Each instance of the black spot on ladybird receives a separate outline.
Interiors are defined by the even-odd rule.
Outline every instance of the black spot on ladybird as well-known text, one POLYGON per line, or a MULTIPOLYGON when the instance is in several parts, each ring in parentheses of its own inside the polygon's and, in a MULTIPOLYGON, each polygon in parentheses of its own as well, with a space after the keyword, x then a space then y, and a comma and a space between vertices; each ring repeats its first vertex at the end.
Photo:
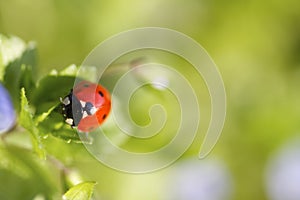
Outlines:
POLYGON ((105 113, 102 118, 103 119, 105 119, 107 115, 105 113))
POLYGON ((101 92, 103 91, 100 91, 98 92, 101 97, 103 97, 105 95, 101 92))

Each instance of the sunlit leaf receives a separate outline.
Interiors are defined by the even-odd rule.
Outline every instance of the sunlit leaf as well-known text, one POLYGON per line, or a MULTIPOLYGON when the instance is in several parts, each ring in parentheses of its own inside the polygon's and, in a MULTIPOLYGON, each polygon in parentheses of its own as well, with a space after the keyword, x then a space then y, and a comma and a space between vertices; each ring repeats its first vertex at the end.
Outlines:
POLYGON ((22 65, 21 68, 21 73, 19 83, 19 87, 23 87, 25 88, 27 92, 27 96, 30 97, 32 93, 35 89, 36 86, 33 73, 33 69, 32 66, 28 65, 22 65))
POLYGON ((47 199, 52 199, 53 195, 56 193, 59 188, 59 179, 52 175, 57 171, 51 165, 50 171, 46 163, 46 162, 39 159, 30 151, 26 149, 22 148, 12 145, 8 144, 4 144, 0 142, 0 155, 1 159, 0 166, 0 178, 1 182, 0 189, 0 199, 32 199, 35 195, 39 194, 43 195, 47 199))
POLYGON ((25 94, 25 90, 23 87, 21 90, 21 108, 19 120, 20 125, 22 126, 30 133, 33 150, 38 154, 40 158, 45 158, 45 151, 44 151, 40 136, 39 135, 38 130, 33 120, 33 117, 29 106, 28 101, 25 94))
POLYGON ((69 125, 65 123, 64 119, 61 113, 61 107, 57 102, 55 105, 51 106, 49 110, 41 114, 40 114, 34 119, 39 131, 40 135, 45 138, 49 135, 59 138, 66 141, 68 143, 72 142, 81 143, 81 141, 75 129, 72 129, 69 125))
MULTIPOLYGON (((76 65, 72 64, 74 65, 71 65, 67 67, 58 73, 56 70, 57 75, 59 74, 61 76, 74 76, 74 78, 77 74, 78 69, 76 65)), ((53 71, 52 73, 54 73, 53 71)))
POLYGON ((72 129, 69 125, 65 123, 65 120, 62 115, 62 110, 60 103, 60 99, 66 96, 70 91, 74 85, 75 77, 78 68, 74 65, 72 65, 59 72, 55 70, 51 72, 40 80, 37 85, 37 87, 34 91, 32 95, 32 104, 35 105, 35 112, 38 117, 36 117, 35 121, 38 125, 39 132, 46 138, 48 134, 64 140, 69 143, 70 142, 75 142, 82 143, 76 131, 72 129))
POLYGON ((34 79, 35 76, 36 78, 36 49, 34 43, 29 43, 31 44, 27 45, 25 50, 18 56, 20 57, 14 57, 14 59, 7 63, 3 69, 3 82, 5 87, 6 87, 10 94, 15 107, 18 110, 20 104, 19 103, 20 98, 19 94, 19 90, 23 87, 29 92, 29 96, 35 86, 34 79))
POLYGON ((49 108, 55 105, 60 102, 60 97, 63 97, 67 95, 70 91, 73 86, 74 82, 74 77, 70 76, 69 76, 47 75, 39 81, 36 90, 33 92, 31 101, 34 106, 35 104, 37 114, 40 114, 44 112, 47 112, 49 108))
POLYGON ((54 107, 51 107, 48 111, 43 113, 36 117, 34 121, 35 121, 35 125, 38 126, 39 124, 40 123, 44 121, 48 116, 49 118, 49 116, 51 113, 57 106, 52 106, 54 107))
POLYGON ((94 189, 94 187, 96 183, 94 182, 84 182, 77 185, 76 185, 70 189, 63 195, 63 199, 66 200, 90 200, 94 189))
POLYGON ((16 59, 20 58, 26 48, 26 43, 19 38, 14 36, 7 37, 3 35, 0 34, 0 80, 4 79, 3 78, 5 69, 8 64, 16 59))

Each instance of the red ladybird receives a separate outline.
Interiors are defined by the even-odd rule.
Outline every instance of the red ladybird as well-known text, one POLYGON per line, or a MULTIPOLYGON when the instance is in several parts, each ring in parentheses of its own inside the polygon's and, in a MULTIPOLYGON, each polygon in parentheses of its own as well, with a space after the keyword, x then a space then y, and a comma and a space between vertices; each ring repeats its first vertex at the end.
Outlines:
POLYGON ((73 127, 77 126, 78 130, 82 132, 90 132, 96 129, 107 117, 110 111, 111 107, 111 99, 109 93, 105 88, 100 85, 86 81, 80 81, 74 88, 64 99, 61 99, 62 105, 62 112, 66 122, 73 127))

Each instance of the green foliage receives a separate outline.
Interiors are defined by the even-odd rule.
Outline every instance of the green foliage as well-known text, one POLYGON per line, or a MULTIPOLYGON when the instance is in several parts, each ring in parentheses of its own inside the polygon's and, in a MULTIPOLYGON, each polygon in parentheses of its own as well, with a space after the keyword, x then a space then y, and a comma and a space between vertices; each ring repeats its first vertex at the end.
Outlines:
POLYGON ((36 49, 32 42, 27 45, 21 39, 14 37, 5 37, 1 35, 2 44, 1 45, 1 78, 4 84, 11 96, 16 110, 20 110, 20 117, 19 122, 31 135, 33 148, 39 156, 44 157, 41 138, 49 134, 67 141, 81 142, 76 132, 63 122, 63 118, 61 114, 59 102, 60 97, 67 95, 73 86, 77 69, 75 65, 70 66, 60 72, 53 71, 39 80, 37 82, 36 78, 36 49), (21 88, 23 88, 21 94, 20 93, 21 88), (16 56, 16 52, 19 52, 16 56))
POLYGON ((39 114, 46 111, 52 106, 56 105, 60 97, 58 94, 64 95, 64 96, 68 94, 73 86, 75 78, 70 76, 65 76, 55 75, 49 74, 44 77, 38 81, 37 88, 33 92, 31 98, 33 104, 36 105, 36 112, 39 114))
POLYGON ((60 138, 66 141, 80 142, 80 139, 75 131, 70 128, 70 126, 65 123, 63 118, 61 114, 61 107, 59 103, 59 99, 67 95, 70 91, 73 86, 75 80, 74 76, 61 75, 58 73, 50 73, 38 81, 36 90, 32 91, 31 101, 33 105, 35 105, 36 122, 40 131, 41 135, 46 136, 50 134, 53 136, 60 138))
POLYGON ((0 187, 0 199, 17 199, 30 200, 34 198, 35 196, 40 195, 46 199, 53 199, 53 198, 59 190, 58 186, 54 178, 56 169, 47 170, 45 161, 38 158, 33 154, 29 151, 23 148, 12 145, 3 144, 0 140, 0 155, 1 159, 0 166, 0 180, 3 181, 0 187))
POLYGON ((9 36, 9 37, 2 35, 0 35, 0 80, 3 81, 4 73, 5 75, 5 70, 9 63, 13 62, 19 58, 21 57, 21 56, 24 52, 26 48, 26 43, 19 38, 14 36, 9 36))
POLYGON ((93 192, 94 187, 96 183, 94 182, 84 182, 74 186, 67 191, 63 196, 63 199, 66 200, 90 200, 93 192))
MULTIPOLYGON (((6 88, 10 94, 15 108, 18 114, 18 120, 12 136, 17 133, 23 134, 24 130, 28 133, 30 143, 28 143, 26 137, 24 141, 17 141, 17 146, 12 143, 4 144, 10 140, 5 138, 4 142, 0 141, 0 155, 2 159, 0 163, 0 180, 7 180, 7 190, 4 186, 0 186, 0 199, 32 199, 36 198, 51 199, 57 199, 58 193, 68 188, 59 188, 59 185, 64 185, 65 179, 70 179, 70 171, 61 163, 55 159, 50 159, 48 151, 52 152, 56 146, 50 146, 51 138, 59 138, 59 140, 65 141, 65 146, 72 141, 77 143, 81 142, 76 131, 66 124, 61 114, 60 97, 67 95, 73 86, 77 69, 75 65, 70 66, 60 72, 52 71, 47 75, 38 80, 36 74, 36 47, 31 43, 27 44, 17 37, 7 37, 0 35, 0 80, 6 88), (56 170, 58 177, 51 177, 56 170), (12 188, 19 188, 16 194, 12 188), (32 154, 28 148, 32 149, 35 154, 32 154)), ((71 189, 64 195, 68 199, 89 199, 93 193, 94 183, 84 183, 71 189)), ((73 182, 68 181, 70 186, 73 182)))
POLYGON ((21 90, 21 110, 19 120, 20 125, 24 127, 30 134, 33 147, 33 150, 38 154, 40 158, 45 158, 45 154, 41 140, 41 136, 40 136, 36 125, 33 120, 33 116, 30 110, 29 106, 28 101, 25 95, 25 90, 23 87, 21 90))
MULTIPOLYGON (((4 38, 2 35, 3 40, 7 42, 9 47, 7 47, 4 45, 1 47, 2 51, 2 58, 4 59, 6 57, 11 59, 5 59, 2 65, 1 70, 3 78, 4 85, 10 93, 11 97, 12 97, 15 108, 18 109, 19 107, 19 96, 21 87, 25 87, 25 89, 31 93, 35 87, 34 78, 33 78, 36 73, 36 49, 34 44, 30 43, 24 47, 24 51, 17 56, 14 56, 6 53, 10 47, 12 49, 17 49, 17 47, 14 48, 14 43, 7 41, 14 40, 14 37, 10 38, 4 38)), ((24 44, 26 43, 22 42, 18 39, 19 43, 24 44)), ((15 44, 16 46, 20 46, 20 44, 15 44)), ((15 53, 13 50, 11 53, 15 53)))
MULTIPOLYGON (((98 182, 96 189, 106 199, 114 200, 119 199, 166 199, 160 194, 173 193, 164 188, 164 181, 169 168, 157 173, 142 175, 121 174, 104 166, 93 160, 82 145, 72 142, 67 144, 68 138, 77 137, 76 132, 64 124, 58 109, 59 98, 68 93, 70 88, 60 90, 56 85, 52 89, 50 84, 55 84, 55 76, 72 78, 74 75, 46 75, 54 68, 60 70, 71 63, 81 63, 92 47, 112 35, 135 27, 154 26, 170 28, 187 34, 204 46, 216 62, 224 79, 228 100, 228 109, 226 123, 221 137, 210 157, 217 157, 226 162, 234 180, 235 190, 231 200, 268 199, 264 179, 267 161, 285 141, 299 135, 300 125, 299 87, 300 83, 300 0, 276 1, 269 0, 237 1, 181 1, 177 0, 131 1, 90 1, 76 0, 71 2, 58 0, 32 1, 17 0, 11 1, 0 0, 0 32, 18 35, 27 41, 33 39, 37 41, 39 53, 39 62, 38 73, 31 66, 26 71, 35 71, 33 78, 36 89, 17 83, 24 78, 8 80, 17 82, 12 89, 15 108, 20 107, 20 88, 24 86, 32 113, 47 154, 53 155, 69 168, 75 168, 88 180, 94 180, 98 182), (41 80, 47 77, 52 80, 40 87, 41 80), (42 89, 47 86, 51 92, 42 89), (46 101, 49 95, 53 97, 46 101)), ((0 154, 0 199, 32 199, 41 194, 47 199, 60 199, 65 189, 60 188, 61 181, 55 172, 64 173, 48 160, 44 163, 31 152, 29 135, 17 124, 13 131, 4 136, 0 154), (39 168, 51 173, 51 177, 43 174, 34 175, 39 168), (59 195, 53 198, 49 188, 50 183, 59 195), (30 176, 22 176, 23 171, 32 172, 30 176), (21 161, 23 157, 29 161, 25 166, 21 161), (11 150, 13 144, 19 148, 11 150), (44 169, 46 164, 50 169, 44 169), (49 183, 51 178, 56 179, 49 183)), ((17 37, 0 35, 0 81, 2 84, 7 65, 23 55, 29 45, 17 37)), ((147 92, 135 94, 142 96, 143 101, 132 101, 129 106, 134 108, 133 120, 142 126, 149 121, 145 104, 150 104, 146 99, 147 92), (136 115, 139 111, 142 115, 136 115)), ((144 141, 132 140, 121 147, 130 151, 153 150, 163 145, 165 141, 153 138, 144 145, 144 141)), ((196 158, 204 132, 197 137, 185 156, 196 158)), ((202 113, 209 112, 209 107, 202 96, 198 96, 201 105, 201 122, 208 120, 202 113)), ((111 140, 111 133, 118 136, 116 127, 108 131, 111 140)), ((177 127, 171 125, 165 129, 168 134, 177 127)), ((206 129, 204 122, 199 127, 206 129)), ((194 79, 192 75, 187 78, 194 79)), ((182 70, 187 70, 183 65, 182 70)), ((109 80, 117 78, 113 76, 109 80)))

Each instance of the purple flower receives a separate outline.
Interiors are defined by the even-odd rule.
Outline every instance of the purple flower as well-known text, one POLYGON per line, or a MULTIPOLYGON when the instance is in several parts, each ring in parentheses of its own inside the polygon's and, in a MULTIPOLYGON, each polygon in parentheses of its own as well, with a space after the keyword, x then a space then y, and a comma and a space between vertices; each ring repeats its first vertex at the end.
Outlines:
POLYGON ((0 82, 0 134, 2 134, 6 132, 12 128, 14 126, 15 122, 15 118, 16 118, 14 109, 12 104, 11 99, 7 91, 2 85, 0 82))
POLYGON ((163 199, 178 200, 223 200, 232 199, 232 195, 234 187, 232 177, 230 172, 222 161, 215 159, 208 159, 202 160, 193 159, 189 160, 185 160, 177 163, 172 166, 172 170, 170 174, 166 190, 166 197, 163 199))
POLYGON ((299 200, 300 198, 300 142, 299 138, 291 138, 291 141, 289 141, 281 147, 281 149, 273 155, 268 163, 266 170, 266 187, 268 196, 270 200, 299 200))

